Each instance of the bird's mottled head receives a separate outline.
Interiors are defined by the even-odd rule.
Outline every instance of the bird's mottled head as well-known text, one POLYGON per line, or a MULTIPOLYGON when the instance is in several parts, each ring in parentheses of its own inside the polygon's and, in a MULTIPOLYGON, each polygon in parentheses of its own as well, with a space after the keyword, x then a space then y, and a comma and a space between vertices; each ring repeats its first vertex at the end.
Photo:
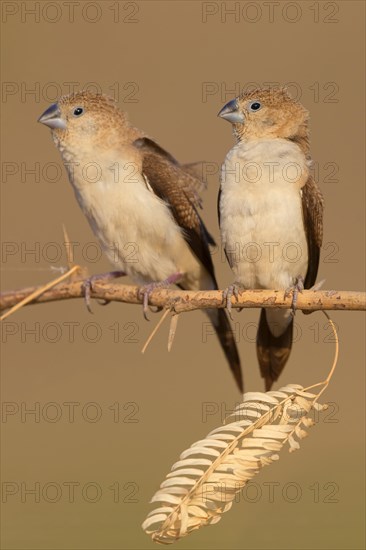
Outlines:
POLYGON ((269 89, 257 89, 253 91, 245 93, 227 103, 217 115, 227 120, 233 124, 234 133, 239 141, 273 138, 295 139, 307 136, 308 130, 308 111, 297 101, 290 97, 286 89, 269 89))
POLYGON ((119 110, 114 99, 104 95, 83 91, 61 97, 58 101, 50 106, 41 116, 38 121, 51 128, 55 141, 63 148, 70 148, 71 145, 82 144, 83 141, 87 141, 90 146, 94 141, 107 146, 118 134, 119 140, 123 135, 123 128, 128 127, 126 114, 119 110))

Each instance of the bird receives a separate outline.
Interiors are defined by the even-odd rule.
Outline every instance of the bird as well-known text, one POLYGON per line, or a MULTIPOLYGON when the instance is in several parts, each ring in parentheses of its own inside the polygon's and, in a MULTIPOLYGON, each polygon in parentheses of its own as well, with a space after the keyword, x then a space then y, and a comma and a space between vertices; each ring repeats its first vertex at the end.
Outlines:
POLYGON ((268 392, 280 375, 290 355, 293 337, 294 313, 298 292, 313 287, 317 277, 323 234, 323 220, 324 198, 312 175, 309 134, 309 113, 301 103, 291 97, 286 88, 263 88, 246 92, 228 102, 217 115, 231 124, 236 143, 227 154, 221 169, 218 209, 221 238, 228 262, 236 278, 223 294, 230 312, 232 294, 238 298, 239 291, 247 289, 269 289, 284 290, 286 296, 293 293, 292 309, 261 309, 256 340, 256 350, 261 374, 268 392))
MULTIPOLYGON (((204 184, 195 174, 193 164, 183 165, 144 132, 134 127, 129 121, 127 113, 119 109, 115 100, 105 95, 83 91, 63 96, 40 116, 38 121, 51 129, 53 140, 60 153, 78 202, 104 252, 116 269, 105 277, 127 275, 140 287, 139 295, 143 300, 145 317, 151 291, 158 286, 167 286, 174 283, 182 290, 218 289, 210 249, 215 242, 203 222, 198 212, 202 205, 200 194, 204 184), (134 254, 126 254, 126 248, 133 243, 134 254)), ((243 381, 240 360, 233 332, 225 309, 207 309, 207 313, 217 335, 239 390, 243 392, 243 381)), ((95 275, 85 284, 85 292, 88 302, 92 281, 105 276, 95 275)))

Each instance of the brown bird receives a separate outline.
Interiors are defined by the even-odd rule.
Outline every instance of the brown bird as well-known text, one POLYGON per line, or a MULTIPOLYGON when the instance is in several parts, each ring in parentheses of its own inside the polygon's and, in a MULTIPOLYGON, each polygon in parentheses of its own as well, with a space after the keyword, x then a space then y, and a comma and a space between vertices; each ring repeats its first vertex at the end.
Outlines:
MULTIPOLYGON (((227 155, 222 168, 219 201, 219 212, 221 235, 228 261, 236 277, 236 282, 228 288, 226 293, 227 305, 230 310, 232 294, 237 295, 239 288, 276 289, 293 290, 293 305, 296 305, 296 292, 304 288, 309 289, 314 285, 317 276, 322 238, 323 198, 310 172, 311 160, 309 149, 308 111, 297 101, 291 98, 285 89, 259 89, 242 95, 226 104, 217 115, 232 123, 236 144, 227 155)), ((262 309, 257 334, 257 353, 262 377, 267 391, 278 378, 288 359, 292 345, 293 333, 293 310, 262 309)))
MULTIPOLYGON (((197 212, 201 205, 199 193, 204 184, 192 173, 190 166, 182 166, 167 152, 128 122, 126 113, 119 110, 114 100, 105 96, 81 92, 63 97, 44 112, 38 121, 51 128, 54 141, 61 154, 78 202, 108 258, 118 269, 115 275, 128 274, 138 285, 144 285, 139 293, 143 296, 145 314, 147 309, 148 297, 153 288, 174 283, 184 290, 218 289, 209 247, 214 241, 197 212), (128 254, 132 242, 135 254, 128 254)), ((243 392, 243 386, 240 362, 232 330, 226 312, 221 310, 207 310, 239 389, 243 392)), ((85 290, 90 292, 91 281, 85 290)))

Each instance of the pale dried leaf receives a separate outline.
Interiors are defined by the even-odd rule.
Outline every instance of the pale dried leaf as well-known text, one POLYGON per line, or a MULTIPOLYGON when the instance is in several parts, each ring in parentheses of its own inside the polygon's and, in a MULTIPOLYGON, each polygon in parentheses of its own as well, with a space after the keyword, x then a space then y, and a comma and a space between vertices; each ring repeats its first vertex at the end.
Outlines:
POLYGON ((320 404, 317 402, 316 401, 313 405, 313 408, 318 411, 324 411, 328 409, 329 407, 329 405, 327 404, 320 404))
POLYGON ((142 528, 147 531, 150 526, 155 524, 158 523, 164 522, 168 515, 167 513, 163 514, 159 514, 153 515, 145 520, 142 525, 142 528))
POLYGON ((180 508, 181 514, 181 524, 179 534, 180 537, 182 537, 186 534, 188 526, 188 512, 187 505, 183 503, 180 508))
POLYGON ((200 440, 191 445, 191 448, 199 446, 209 446, 214 447, 225 448, 228 446, 225 442, 209 438, 208 438, 204 440, 200 440))
POLYGON ((295 429, 295 433, 298 438, 301 439, 305 438, 308 435, 306 431, 301 428, 300 425, 297 425, 295 429))
POLYGON ((178 475, 189 475, 198 476, 204 473, 204 470, 199 469, 195 468, 183 468, 181 469, 172 471, 166 476, 167 478, 171 477, 175 477, 178 475))
POLYGON ((209 466, 213 463, 210 460, 202 458, 197 458, 199 459, 189 459, 181 460, 172 465, 172 470, 174 470, 181 467, 190 466, 209 466))
POLYGON ((175 509, 169 506, 162 506, 164 507, 160 507, 156 508, 147 515, 147 517, 149 517, 156 514, 165 513, 171 513, 175 509))
MULTIPOLYGON (((214 430, 210 432, 209 437, 210 437, 214 434, 216 434, 222 432, 234 432, 238 434, 242 433, 243 429, 235 424, 236 423, 232 423, 225 425, 215 429, 214 430)), ((247 424, 248 426, 252 423, 248 420, 247 424)))
POLYGON ((299 449, 300 447, 299 443, 291 436, 288 438, 288 442, 290 447, 289 451, 292 452, 299 449))
POLYGON ((180 458, 183 459, 187 458, 188 456, 200 454, 207 455, 214 457, 218 457, 221 453, 217 450, 209 447, 200 446, 198 447, 191 447, 185 451, 180 455, 180 458))
POLYGON ((202 508, 200 506, 194 505, 190 505, 188 509, 189 513, 190 514, 195 516, 198 518, 206 518, 208 517, 208 513, 202 508))
POLYGON ((161 488, 170 487, 170 486, 179 485, 193 485, 195 484, 195 480, 191 478, 183 477, 174 477, 167 479, 161 484, 161 488))
POLYGON ((307 418, 303 418, 301 422, 305 427, 311 427, 315 425, 315 423, 313 419, 306 417, 307 418))
POLYGON ((236 438, 236 436, 232 434, 218 433, 212 434, 212 431, 210 435, 209 433, 210 439, 216 439, 226 441, 231 441, 236 438))
POLYGON ((180 504, 181 500, 182 499, 178 496, 167 493, 161 494, 156 493, 152 498, 150 501, 151 503, 154 502, 169 502, 173 504, 180 504))
POLYGON ((252 401, 260 403, 263 402, 273 404, 275 405, 278 404, 278 400, 267 393, 253 392, 246 392, 248 393, 244 394, 243 401, 244 403, 248 401, 252 401))
MULTIPOLYGON (((169 488, 169 493, 172 494, 183 496, 187 494, 188 490, 186 487, 178 486, 173 486, 169 488)), ((155 493, 155 496, 163 496, 166 494, 167 490, 168 489, 162 488, 155 493)))

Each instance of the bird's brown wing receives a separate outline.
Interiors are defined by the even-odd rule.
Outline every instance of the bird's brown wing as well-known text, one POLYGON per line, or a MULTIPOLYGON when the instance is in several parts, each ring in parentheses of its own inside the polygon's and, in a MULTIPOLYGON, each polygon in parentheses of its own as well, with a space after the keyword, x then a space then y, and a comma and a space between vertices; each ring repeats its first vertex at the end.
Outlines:
POLYGON ((192 184, 193 184, 197 192, 200 193, 207 189, 207 184, 206 163, 203 161, 197 161, 199 162, 187 163, 180 166, 184 171, 193 176, 192 184))
POLYGON ((167 151, 158 145, 156 142, 149 138, 145 137, 140 138, 135 140, 133 144, 137 148, 146 153, 153 154, 164 158, 168 161, 174 165, 179 166, 179 162, 167 151))
POLYGON ((154 193, 168 205, 177 224, 182 228, 185 239, 193 252, 200 261, 216 283, 213 265, 209 245, 214 245, 215 241, 206 228, 198 213, 198 209, 202 207, 202 202, 197 190, 202 184, 191 172, 186 170, 167 152, 152 140, 148 138, 140 138, 134 141, 134 146, 139 149, 142 154, 142 171, 154 193))
POLYGON ((323 236, 323 217, 324 201, 321 193, 312 176, 310 176, 302 190, 302 205, 304 224, 308 246, 308 268, 305 279, 304 286, 307 289, 311 288, 315 283, 319 266, 320 252, 323 236))

